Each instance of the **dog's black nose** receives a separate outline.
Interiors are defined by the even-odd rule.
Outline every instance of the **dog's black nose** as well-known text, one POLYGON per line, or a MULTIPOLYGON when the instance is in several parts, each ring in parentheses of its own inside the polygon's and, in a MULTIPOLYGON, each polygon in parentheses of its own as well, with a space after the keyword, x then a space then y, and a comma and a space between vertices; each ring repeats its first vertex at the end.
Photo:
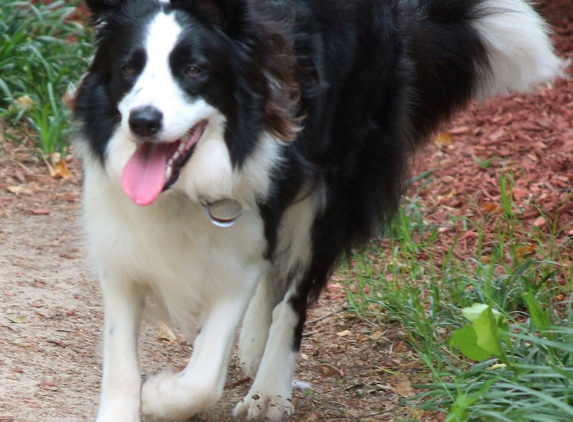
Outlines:
POLYGON ((130 112, 129 121, 129 126, 134 134, 141 137, 148 137, 153 135, 160 131, 162 127, 162 122, 163 114, 157 109, 150 106, 145 106, 134 109, 130 112))

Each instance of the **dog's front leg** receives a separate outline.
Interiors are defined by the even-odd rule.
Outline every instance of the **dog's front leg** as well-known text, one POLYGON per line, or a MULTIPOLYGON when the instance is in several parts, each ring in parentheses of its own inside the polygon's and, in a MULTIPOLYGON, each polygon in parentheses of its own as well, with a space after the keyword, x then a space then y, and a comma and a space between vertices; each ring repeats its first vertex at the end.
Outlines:
POLYGON ((100 277, 104 303, 104 350, 103 375, 100 404, 97 422, 136 422, 140 420, 140 402, 141 380, 137 354, 137 346, 139 329, 146 293, 146 288, 129 280, 118 277, 112 277, 104 273, 100 277))
POLYGON ((142 391, 142 415, 152 420, 170 421, 184 419, 188 417, 213 406, 221 398, 226 376, 228 362, 238 324, 250 298, 251 294, 223 299, 212 305, 202 324, 200 332, 195 339, 193 354, 187 367, 181 372, 163 371, 146 379, 142 391))

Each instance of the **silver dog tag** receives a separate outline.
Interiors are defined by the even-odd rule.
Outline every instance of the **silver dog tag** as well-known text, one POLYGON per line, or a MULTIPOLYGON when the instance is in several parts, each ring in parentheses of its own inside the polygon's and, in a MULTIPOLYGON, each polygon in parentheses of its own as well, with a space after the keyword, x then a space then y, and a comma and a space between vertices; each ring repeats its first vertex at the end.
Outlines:
POLYGON ((216 201, 205 206, 205 212, 206 214, 214 225, 220 227, 231 227, 243 213, 243 207, 240 202, 232 199, 227 198, 216 201))

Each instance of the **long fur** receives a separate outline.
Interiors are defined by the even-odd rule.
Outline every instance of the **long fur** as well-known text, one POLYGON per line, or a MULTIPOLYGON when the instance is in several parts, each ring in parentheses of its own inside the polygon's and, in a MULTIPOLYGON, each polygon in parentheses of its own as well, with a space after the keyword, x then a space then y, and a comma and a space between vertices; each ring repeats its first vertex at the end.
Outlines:
POLYGON ((221 395, 233 339, 244 313, 239 348, 244 372, 255 377, 251 390, 235 409, 235 416, 279 420, 292 413, 291 384, 308 302, 317 298, 340 256, 368 239, 376 228, 388 223, 398 206, 412 156, 442 122, 474 98, 526 90, 561 74, 561 63, 553 52, 544 22, 525 0, 174 0, 169 3, 150 0, 87 0, 97 30, 95 58, 75 95, 74 110, 85 167, 84 212, 91 258, 100 277, 105 307, 104 373, 98 421, 140 421, 140 414, 152 420, 184 419, 215 404, 221 395), (137 332, 148 294, 190 335, 199 327, 190 364, 180 373, 163 372, 147 379, 141 388, 137 357, 137 332), (139 207, 122 189, 126 165, 141 151, 154 151, 154 145, 175 145, 206 121, 205 129, 174 181, 169 168, 164 192, 139 207), (227 198, 241 203, 244 212, 231 227, 221 228, 210 222, 204 207, 227 198), (144 132, 134 124, 137 111, 152 109, 161 120, 152 122, 144 132))

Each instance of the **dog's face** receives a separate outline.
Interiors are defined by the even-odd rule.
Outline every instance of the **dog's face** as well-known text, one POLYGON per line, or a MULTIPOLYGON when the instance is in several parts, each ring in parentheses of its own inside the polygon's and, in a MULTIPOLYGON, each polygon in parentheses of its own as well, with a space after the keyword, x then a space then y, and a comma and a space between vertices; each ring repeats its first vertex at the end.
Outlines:
POLYGON ((241 2, 232 1, 233 7, 218 8, 205 2, 176 2, 165 4, 150 0, 104 1, 87 2, 94 14, 97 27, 97 49, 93 63, 79 90, 75 112, 92 151, 100 158, 112 180, 118 180, 125 193, 138 205, 151 205, 163 191, 173 188, 182 190, 194 200, 210 200, 228 197, 260 195, 268 186, 270 168, 279 157, 279 144, 293 135, 292 110, 282 110, 278 115, 283 121, 277 124, 276 102, 285 101, 281 96, 290 96, 284 77, 267 68, 268 47, 258 31, 249 32, 249 19, 241 2), (241 186, 241 180, 252 179, 255 171, 256 186, 241 186))

